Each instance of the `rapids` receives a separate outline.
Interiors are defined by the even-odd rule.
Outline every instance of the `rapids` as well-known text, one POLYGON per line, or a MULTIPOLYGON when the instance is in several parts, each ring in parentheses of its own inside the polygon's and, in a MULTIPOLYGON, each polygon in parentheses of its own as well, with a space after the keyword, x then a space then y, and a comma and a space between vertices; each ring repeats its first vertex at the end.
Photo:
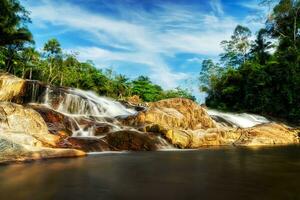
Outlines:
MULTIPOLYGON (((93 92, 89 91, 84 91, 79 89, 59 87, 60 88, 43 85, 36 81, 27 81, 27 87, 32 91, 27 94, 27 103, 43 105, 71 118, 76 122, 76 126, 73 131, 73 136, 78 136, 91 137, 95 136, 95 127, 80 123, 83 120, 91 120, 97 123, 105 123, 112 127, 112 131, 116 131, 124 129, 133 129, 131 128, 122 126, 116 119, 116 117, 124 117, 137 114, 137 111, 132 108, 128 108, 119 102, 109 98, 99 96, 93 92)), ((216 122, 228 126, 243 128, 248 128, 256 125, 270 122, 269 120, 262 116, 244 113, 239 114, 237 113, 227 113, 215 110, 209 109, 206 111, 216 122)))
POLYGON ((269 123, 270 121, 264 117, 259 115, 244 113, 231 113, 221 112, 216 110, 208 109, 207 111, 210 116, 216 121, 223 124, 230 125, 236 127, 243 128, 247 128, 255 126, 260 124, 269 123))
POLYGON ((52 87, 48 85, 42 85, 38 82, 34 81, 30 81, 27 87, 30 88, 30 91, 28 99, 28 103, 33 104, 42 105, 71 118, 75 121, 76 125, 73 129, 73 136, 91 137, 95 136, 95 127, 85 123, 83 124, 79 122, 84 121, 92 121, 95 123, 104 123, 112 127, 112 131, 116 131, 124 129, 131 129, 128 127, 123 127, 119 124, 115 118, 120 116, 124 117, 136 114, 138 112, 131 108, 127 108, 119 102, 109 98, 105 97, 101 97, 90 91, 84 91, 79 89, 71 88, 60 88, 52 87))

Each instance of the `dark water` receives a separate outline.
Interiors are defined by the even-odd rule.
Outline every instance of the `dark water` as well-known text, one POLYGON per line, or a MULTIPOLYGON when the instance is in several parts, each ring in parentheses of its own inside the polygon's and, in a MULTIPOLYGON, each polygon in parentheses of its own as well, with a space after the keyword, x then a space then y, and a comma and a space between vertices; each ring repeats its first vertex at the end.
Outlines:
POLYGON ((72 159, 60 159, 34 162, 30 163, 0 166, 0 199, 7 199, 11 200, 18 199, 30 200, 35 199, 73 199, 179 199, 300 199, 300 146, 291 146, 287 147, 265 148, 256 149, 242 148, 207 149, 196 151, 170 152, 159 152, 116 154, 92 155, 86 158, 72 159))

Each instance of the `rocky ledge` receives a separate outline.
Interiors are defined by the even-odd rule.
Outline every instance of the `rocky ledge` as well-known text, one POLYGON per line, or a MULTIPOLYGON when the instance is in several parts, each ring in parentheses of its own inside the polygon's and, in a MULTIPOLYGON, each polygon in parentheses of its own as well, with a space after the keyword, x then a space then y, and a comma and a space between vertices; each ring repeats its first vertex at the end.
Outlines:
MULTIPOLYGON (((84 97, 67 94, 68 88, 54 88, 51 101, 48 105, 40 102, 44 97, 49 86, 38 82, 28 81, 6 74, 0 74, 0 163, 5 162, 30 160, 59 157, 70 157, 85 156, 86 152, 105 151, 153 151, 166 148, 195 149, 208 146, 232 145, 239 146, 280 145, 298 144, 300 129, 290 127, 285 124, 271 122, 258 125, 248 128, 242 128, 236 127, 210 116, 205 108, 190 100, 181 98, 169 99, 141 105, 140 101, 125 103, 129 108, 136 108, 137 113, 125 116, 104 117, 85 115, 81 117, 64 113, 58 110, 62 102, 70 101, 72 109, 81 102, 91 110, 89 99, 81 99, 84 97), (75 137, 79 131, 93 133, 87 137, 75 137)), ((101 108, 104 113, 108 109, 101 108)), ((122 106, 116 104, 118 109, 122 106)), ((94 100, 91 105, 95 105, 94 100)))

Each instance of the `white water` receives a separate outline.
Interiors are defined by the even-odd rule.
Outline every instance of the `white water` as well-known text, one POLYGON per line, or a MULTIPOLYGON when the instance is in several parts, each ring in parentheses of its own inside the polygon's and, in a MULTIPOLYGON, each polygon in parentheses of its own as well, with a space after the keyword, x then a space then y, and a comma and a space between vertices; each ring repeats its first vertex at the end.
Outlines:
POLYGON ((243 113, 240 114, 236 113, 230 113, 222 112, 215 110, 208 109, 207 112, 210 116, 214 117, 215 116, 234 126, 242 128, 247 128, 252 127, 256 125, 267 123, 271 122, 270 121, 264 117, 259 115, 243 113))
MULTIPOLYGON (((137 112, 135 110, 127 108, 120 103, 109 98, 105 97, 101 97, 90 91, 85 91, 78 89, 68 89, 64 96, 62 101, 60 101, 57 111, 65 114, 81 116, 85 116, 90 117, 88 116, 99 117, 108 117, 113 118, 119 116, 124 116, 133 115, 137 112)), ((51 95, 48 87, 47 89, 43 103, 51 107, 51 95)))
POLYGON ((127 116, 136 114, 136 110, 128 108, 116 101, 106 97, 101 97, 90 91, 85 91, 78 89, 64 88, 58 89, 47 86, 42 96, 40 97, 36 97, 39 85, 33 82, 32 89, 32 93, 31 102, 36 103, 42 104, 47 107, 65 115, 73 119, 75 123, 77 128, 73 128, 73 136, 91 137, 95 136, 96 129, 97 123, 104 123, 111 127, 112 131, 117 131, 123 129, 120 125, 115 119, 115 117, 120 116, 127 116), (82 120, 89 122, 87 123, 81 123, 82 120))

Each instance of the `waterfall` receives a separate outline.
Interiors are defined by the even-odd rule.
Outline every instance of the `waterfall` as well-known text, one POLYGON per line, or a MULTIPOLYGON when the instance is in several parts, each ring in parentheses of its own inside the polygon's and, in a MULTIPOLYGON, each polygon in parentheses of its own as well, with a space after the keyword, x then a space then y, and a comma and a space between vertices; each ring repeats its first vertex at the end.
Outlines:
POLYGON ((243 113, 230 113, 222 112, 215 110, 208 109, 207 111, 210 116, 217 122, 236 127, 245 128, 253 127, 253 126, 266 123, 269 123, 270 121, 264 117, 259 115, 243 113))
POLYGON ((96 135, 97 127, 102 126, 107 126, 109 131, 117 131, 126 128, 120 125, 118 121, 115 118, 119 116, 123 117, 133 115, 138 112, 133 109, 127 108, 119 102, 109 98, 99 96, 93 92, 70 88, 59 88, 46 85, 41 86, 38 82, 30 81, 27 86, 28 92, 24 98, 23 102, 34 104, 42 105, 64 115, 72 119, 75 125, 72 129, 73 134, 72 136, 92 137, 96 135))

